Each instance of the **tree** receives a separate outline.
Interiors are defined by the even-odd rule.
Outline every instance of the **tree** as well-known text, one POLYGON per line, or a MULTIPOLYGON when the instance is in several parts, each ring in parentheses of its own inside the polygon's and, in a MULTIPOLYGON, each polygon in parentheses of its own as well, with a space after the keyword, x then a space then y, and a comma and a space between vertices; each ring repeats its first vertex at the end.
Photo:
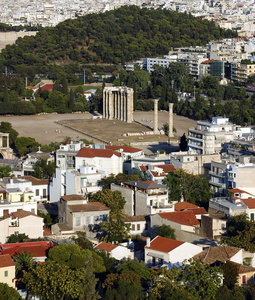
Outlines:
POLYGON ((247 251, 254 252, 255 250, 255 222, 249 220, 247 214, 241 214, 239 215, 230 217, 227 223, 227 230, 228 236, 221 239, 220 243, 222 244, 226 244, 230 246, 243 248, 247 251))
POLYGON ((179 146, 181 151, 186 151, 187 149, 187 144, 188 146, 187 139, 185 133, 180 137, 180 141, 179 146))
POLYGON ((75 243, 76 244, 83 249, 87 249, 92 250, 94 249, 93 246, 92 242, 89 241, 86 236, 86 232, 78 231, 76 232, 77 238, 74 236, 73 235, 72 239, 75 243))
POLYGON ((111 185, 111 183, 120 184, 121 182, 128 181, 133 181, 131 180, 137 181, 135 180, 139 180, 142 178, 137 174, 129 175, 121 173, 117 174, 118 175, 111 174, 107 177, 106 178, 102 178, 102 183, 103 189, 110 189, 111 185))
POLYGON ((85 268, 88 257, 92 256, 92 263, 94 270, 94 272, 99 273, 104 272, 105 268, 103 264, 103 259, 96 253, 87 249, 80 249, 79 245, 73 244, 66 244, 60 243, 59 245, 54 247, 50 250, 48 255, 49 259, 58 263, 62 265, 65 265, 74 270, 78 270, 83 269, 85 268))
POLYGON ((168 297, 165 299, 181 299, 185 298, 190 299, 215 299, 219 288, 221 284, 221 277, 222 270, 218 267, 211 267, 196 260, 191 259, 185 264, 178 268, 173 268, 169 271, 164 268, 153 274, 153 279, 151 293, 154 297, 157 296, 157 298, 162 298, 162 294, 168 297))
POLYGON ((87 291, 90 291, 91 297, 82 296, 84 297, 79 299, 97 299, 95 288, 96 282, 95 278, 90 270, 87 274, 85 270, 71 270, 68 266, 51 261, 47 261, 42 265, 40 264, 36 266, 36 268, 28 272, 24 272, 24 276, 23 281, 26 285, 27 289, 29 293, 34 295, 39 296, 46 300, 70 298, 72 299, 79 298, 82 291, 86 288, 87 291), (90 289, 87 289, 89 285, 90 289))
POLYGON ((124 198, 121 193, 122 192, 116 191, 112 191, 109 189, 105 189, 105 190, 97 192, 91 196, 90 201, 95 202, 100 202, 104 204, 111 209, 111 213, 112 212, 118 211, 123 209, 126 202, 124 198))
POLYGON ((19 135, 17 131, 12 128, 12 124, 8 122, 1 122, 0 125, 0 132, 7 133, 9 133, 9 139, 10 145, 13 145, 15 141, 18 136, 19 135))
POLYGON ((33 176, 39 178, 43 178, 48 179, 52 178, 53 174, 55 173, 56 167, 56 163, 54 162, 48 162, 48 164, 46 159, 39 159, 33 166, 34 171, 33 176))
POLYGON ((223 283, 225 285, 230 289, 233 289, 236 285, 238 277, 238 266, 233 263, 229 261, 226 262, 226 263, 222 265, 223 274, 224 278, 223 283))
POLYGON ((164 224, 160 226, 159 226, 156 232, 156 235, 158 235, 162 237, 173 239, 176 239, 175 230, 169 226, 164 224))
POLYGON ((17 137, 15 141, 15 146, 18 152, 18 153, 21 157, 32 151, 32 147, 33 148, 40 146, 40 145, 34 138, 28 137, 17 137))
POLYGON ((109 220, 105 222, 101 222, 100 225, 101 229, 105 231, 106 233, 104 240, 108 242, 113 242, 117 244, 121 242, 125 239, 129 238, 130 226, 131 225, 124 222, 124 217, 120 209, 118 210, 114 210, 110 212, 109 216, 109 220))
POLYGON ((0 165, 0 178, 9 177, 12 175, 12 170, 10 166, 3 166, 1 167, 0 165))
POLYGON ((185 201, 198 205, 207 207, 209 202, 210 197, 211 197, 209 184, 207 180, 204 176, 200 175, 195 175, 188 173, 181 169, 173 172, 169 173, 165 180, 165 184, 167 184, 170 190, 169 197, 171 201, 180 201, 182 198, 185 201))
POLYGON ((17 233, 19 234, 14 234, 10 235, 7 241, 7 243, 15 243, 24 242, 24 241, 29 239, 29 236, 25 235, 27 234, 21 233, 17 233))
POLYGON ((125 260, 126 259, 122 260, 120 265, 118 266, 117 271, 118 274, 124 274, 131 271, 138 275, 139 277, 140 283, 145 291, 146 291, 150 288, 151 284, 151 270, 147 268, 145 263, 144 262, 140 262, 137 260, 136 259, 132 260, 129 259, 125 260))
POLYGON ((142 290, 142 286, 141 286, 139 277, 136 273, 132 271, 129 271, 122 274, 112 274, 114 273, 109 274, 103 284, 103 287, 106 289, 105 298, 109 300, 112 299, 121 300, 121 299, 125 300, 134 299, 141 299, 142 290))
POLYGON ((9 286, 8 284, 0 282, 0 297, 1 299, 16 300, 22 300, 21 296, 19 294, 15 288, 9 286))

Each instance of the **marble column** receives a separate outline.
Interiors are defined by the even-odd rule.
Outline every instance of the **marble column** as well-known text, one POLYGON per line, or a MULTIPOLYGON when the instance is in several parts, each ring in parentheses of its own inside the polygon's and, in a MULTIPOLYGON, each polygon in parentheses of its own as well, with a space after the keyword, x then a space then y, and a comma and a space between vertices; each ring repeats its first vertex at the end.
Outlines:
POLYGON ((168 137, 172 137, 174 136, 173 131, 173 103, 169 103, 169 126, 168 137))
POLYGON ((159 101, 158 99, 154 99, 154 133, 157 134, 159 133, 158 126, 158 101, 159 101))

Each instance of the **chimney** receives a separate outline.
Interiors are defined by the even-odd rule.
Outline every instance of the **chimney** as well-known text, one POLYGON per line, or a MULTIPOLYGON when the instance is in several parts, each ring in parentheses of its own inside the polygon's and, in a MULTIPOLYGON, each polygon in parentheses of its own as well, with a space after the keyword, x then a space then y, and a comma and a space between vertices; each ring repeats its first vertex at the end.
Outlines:
POLYGON ((150 247, 150 237, 147 237, 146 240, 146 247, 150 247))

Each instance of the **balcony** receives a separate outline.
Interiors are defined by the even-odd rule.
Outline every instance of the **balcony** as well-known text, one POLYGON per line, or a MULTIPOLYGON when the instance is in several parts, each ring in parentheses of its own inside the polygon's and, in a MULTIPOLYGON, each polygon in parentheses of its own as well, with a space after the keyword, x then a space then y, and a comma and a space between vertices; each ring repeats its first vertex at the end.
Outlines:
POLYGON ((217 177, 224 178, 225 177, 225 173, 223 172, 216 173, 212 171, 209 171, 209 175, 211 175, 217 177))

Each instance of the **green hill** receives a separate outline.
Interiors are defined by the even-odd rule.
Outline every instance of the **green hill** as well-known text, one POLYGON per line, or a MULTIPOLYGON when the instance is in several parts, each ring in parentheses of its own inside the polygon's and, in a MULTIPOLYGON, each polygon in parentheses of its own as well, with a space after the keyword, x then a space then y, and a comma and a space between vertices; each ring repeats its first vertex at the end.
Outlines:
POLYGON ((42 29, 35 37, 29 37, 19 38, 15 45, 7 46, 2 52, 0 56, 0 65, 1 71, 6 66, 23 76, 27 74, 31 75, 31 72, 44 73, 49 71, 49 65, 54 64, 66 65, 72 62, 77 62, 81 64, 98 63, 109 63, 118 64, 142 57, 154 56, 167 54, 171 47, 202 45, 213 39, 219 39, 227 37, 234 37, 236 33, 216 27, 214 23, 196 18, 189 14, 185 14, 159 9, 155 10, 133 6, 125 6, 116 10, 110 11, 103 14, 92 14, 72 20, 68 20, 59 24, 55 27, 42 29))

